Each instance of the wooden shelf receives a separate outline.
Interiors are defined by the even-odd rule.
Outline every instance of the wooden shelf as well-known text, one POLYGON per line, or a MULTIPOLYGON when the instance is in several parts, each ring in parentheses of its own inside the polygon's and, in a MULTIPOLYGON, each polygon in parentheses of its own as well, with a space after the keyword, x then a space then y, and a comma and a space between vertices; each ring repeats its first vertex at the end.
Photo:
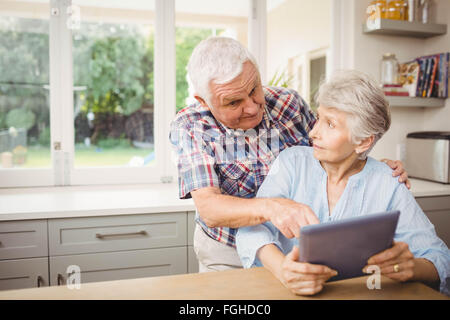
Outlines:
POLYGON ((420 38, 427 38, 440 35, 443 35, 447 33, 447 24, 424 24, 420 22, 413 22, 397 20, 383 19, 374 20, 374 24, 370 27, 368 27, 367 23, 363 23, 363 33, 368 34, 390 35, 399 36, 413 37, 420 38))
POLYGON ((406 97, 388 96, 386 97, 389 102, 391 107, 427 107, 425 108, 434 107, 444 107, 445 105, 446 99, 438 98, 428 98, 410 97, 406 97))

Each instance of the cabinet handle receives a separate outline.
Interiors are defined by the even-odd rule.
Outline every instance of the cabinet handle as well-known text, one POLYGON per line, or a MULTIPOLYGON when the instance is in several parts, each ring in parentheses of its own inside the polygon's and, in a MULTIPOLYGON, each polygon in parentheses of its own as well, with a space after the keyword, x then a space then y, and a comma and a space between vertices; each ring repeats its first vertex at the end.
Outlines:
POLYGON ((96 233, 96 238, 101 239, 102 239, 105 237, 123 236, 140 235, 147 235, 147 231, 143 230, 142 231, 130 233, 124 233, 108 234, 104 234, 96 233))
POLYGON ((57 277, 57 285, 59 286, 63 284, 64 279, 62 275, 60 274, 58 274, 57 277))
POLYGON ((41 287, 41 283, 42 285, 44 281, 42 276, 38 276, 37 279, 37 287, 41 287))

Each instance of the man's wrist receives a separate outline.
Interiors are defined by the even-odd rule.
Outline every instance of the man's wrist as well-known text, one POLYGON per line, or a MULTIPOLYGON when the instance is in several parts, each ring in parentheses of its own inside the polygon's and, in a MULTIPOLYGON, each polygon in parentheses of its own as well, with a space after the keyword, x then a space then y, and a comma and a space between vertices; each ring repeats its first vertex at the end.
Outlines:
POLYGON ((263 200, 261 213, 263 221, 264 222, 271 221, 272 217, 274 214, 274 212, 276 212, 281 209, 279 203, 273 198, 261 198, 261 200, 263 200))

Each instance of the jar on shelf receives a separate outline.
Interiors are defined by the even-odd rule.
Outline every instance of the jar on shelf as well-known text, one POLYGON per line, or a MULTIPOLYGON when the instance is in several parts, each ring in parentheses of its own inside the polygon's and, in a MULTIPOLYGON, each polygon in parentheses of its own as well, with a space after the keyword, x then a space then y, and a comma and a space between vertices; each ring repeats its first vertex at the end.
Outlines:
POLYGON ((408 11, 409 5, 409 1, 407 0, 403 0, 403 20, 404 20, 408 21, 409 19, 409 9, 408 11))
POLYGON ((395 54, 391 53, 385 53, 381 61, 380 66, 380 73, 381 77, 380 81, 383 86, 386 85, 394 85, 398 84, 398 74, 399 64, 397 59, 396 58, 395 54))
POLYGON ((392 0, 388 3, 387 7, 386 16, 387 19, 398 20, 406 20, 406 12, 407 4, 405 7, 405 1, 403 0, 392 0))
POLYGON ((421 0, 408 0, 407 3, 407 10, 406 19, 411 22, 413 22, 418 20, 418 13, 419 1, 421 0))
POLYGON ((377 19, 386 19, 387 1, 385 0, 375 0, 370 2, 369 7, 371 7, 371 10, 369 10, 367 18, 372 20, 377 19))
POLYGON ((419 0, 418 11, 418 20, 422 22, 423 23, 429 23, 433 22, 434 18, 434 10, 435 8, 432 0, 419 0))

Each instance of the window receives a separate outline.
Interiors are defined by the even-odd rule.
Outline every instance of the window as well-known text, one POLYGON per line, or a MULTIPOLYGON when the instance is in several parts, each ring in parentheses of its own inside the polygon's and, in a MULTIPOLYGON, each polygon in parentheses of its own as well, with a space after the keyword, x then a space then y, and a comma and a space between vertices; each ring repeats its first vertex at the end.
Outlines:
POLYGON ((248 38, 248 16, 249 2, 245 0, 230 0, 226 2, 220 1, 198 0, 176 0, 176 35, 175 39, 176 45, 176 110, 180 110, 194 101, 186 78, 187 74, 186 67, 191 54, 196 45, 203 40, 211 36, 225 36, 234 38, 247 46, 248 38))
POLYGON ((9 2, 9 11, 0 10, 0 129, 0 168, 11 170, 26 168, 51 168, 50 137, 49 81, 49 22, 47 17, 38 13, 33 17, 18 10, 18 2, 9 2))
POLYGON ((154 133, 154 22, 153 18, 155 8, 154 1, 137 1, 120 3, 120 7, 112 7, 116 2, 74 0, 72 4, 79 10, 81 20, 79 24, 72 32, 73 51, 75 152, 74 163, 75 168, 114 166, 124 167, 129 166, 137 167, 148 166, 155 162, 154 133))
POLYGON ((176 111, 189 104, 189 90, 186 78, 186 67, 190 54, 197 43, 211 35, 227 35, 249 45, 251 51, 259 41, 252 41, 251 30, 259 30, 259 35, 266 33, 255 26, 256 16, 250 19, 252 8, 262 8, 266 0, 234 0, 230 2, 198 0, 19 0, 9 0, 0 2, 0 187, 136 183, 168 182, 176 177, 176 166, 171 157, 171 147, 168 139, 170 123, 176 111))

